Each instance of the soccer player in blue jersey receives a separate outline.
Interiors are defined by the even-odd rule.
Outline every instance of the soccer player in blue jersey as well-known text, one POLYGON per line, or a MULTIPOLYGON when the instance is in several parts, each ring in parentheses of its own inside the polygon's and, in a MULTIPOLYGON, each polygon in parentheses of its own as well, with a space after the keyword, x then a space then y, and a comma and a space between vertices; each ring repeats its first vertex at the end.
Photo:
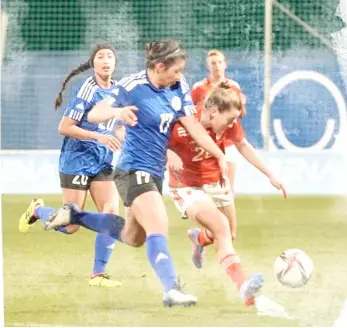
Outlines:
MULTIPOLYGON (((179 120, 196 142, 213 156, 217 158, 222 174, 221 179, 226 176, 227 164, 224 154, 209 136, 206 131, 195 118, 195 108, 191 99, 189 87, 182 75, 186 62, 186 54, 178 41, 168 40, 150 42, 146 47, 147 69, 139 73, 123 79, 119 82, 119 86, 112 91, 112 95, 106 101, 98 103, 89 114, 89 119, 95 121, 102 121, 110 119, 116 115, 117 111, 114 107, 119 107, 132 105, 137 107, 136 118, 131 126, 127 126, 125 139, 117 165, 115 176, 115 181, 119 192, 126 206, 130 207, 131 211, 124 222, 120 217, 104 214, 100 215, 94 214, 98 219, 93 218, 93 213, 84 219, 77 215, 80 224, 96 231, 118 230, 118 234, 113 235, 129 245, 140 246, 146 241, 148 259, 164 288, 163 304, 168 306, 196 304, 197 300, 196 296, 184 294, 179 288, 172 259, 168 249, 167 237, 168 231, 168 219, 164 203, 161 196, 166 160, 168 142, 173 124, 179 120)), ((71 216, 64 215, 59 210, 46 224, 46 229, 51 229, 71 222, 71 216)))
MULTIPOLYGON (((73 202, 83 208, 89 191, 96 207, 99 212, 112 213, 118 213, 118 193, 113 180, 114 176, 114 168, 115 152, 120 151, 121 142, 113 135, 116 124, 116 118, 98 124, 87 122, 87 115, 91 108, 99 101, 109 96, 115 88, 115 82, 112 78, 116 63, 116 57, 115 52, 109 44, 98 44, 92 50, 89 60, 73 70, 65 79, 56 100, 55 109, 59 108, 62 102, 62 94, 69 80, 76 75, 91 68, 95 71, 93 76, 88 76, 77 90, 72 101, 66 109, 59 126, 59 133, 64 136, 59 162, 59 171, 63 197, 63 203, 73 202)), ((88 283, 92 286, 115 287, 122 285, 118 281, 109 279, 104 270, 113 250, 115 240, 109 236, 99 233, 96 238, 95 245, 95 256, 93 272, 88 283)), ((19 230, 25 234, 40 218, 44 223, 55 209, 45 206, 42 199, 38 198, 32 201, 27 210, 21 217, 19 221, 19 230)), ((79 225, 69 225, 56 229, 65 234, 71 234, 79 230, 79 225)), ((124 118, 129 108, 124 108, 117 113, 119 119, 124 118)))

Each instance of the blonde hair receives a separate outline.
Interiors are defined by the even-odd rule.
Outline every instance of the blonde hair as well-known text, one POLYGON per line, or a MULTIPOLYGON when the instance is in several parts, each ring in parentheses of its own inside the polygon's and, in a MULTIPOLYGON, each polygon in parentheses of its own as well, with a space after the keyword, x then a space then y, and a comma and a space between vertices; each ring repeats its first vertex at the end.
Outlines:
POLYGON ((210 57, 215 56, 219 56, 223 57, 224 61, 226 61, 226 58, 223 52, 222 51, 215 49, 213 49, 209 51, 206 58, 206 62, 210 57))
POLYGON ((246 115, 246 111, 244 98, 245 98, 240 89, 233 85, 228 82, 223 82, 220 84, 211 91, 207 97, 205 104, 205 109, 209 110, 212 106, 216 106, 219 112, 221 113, 232 110, 233 108, 240 111, 240 118, 242 118, 246 115))

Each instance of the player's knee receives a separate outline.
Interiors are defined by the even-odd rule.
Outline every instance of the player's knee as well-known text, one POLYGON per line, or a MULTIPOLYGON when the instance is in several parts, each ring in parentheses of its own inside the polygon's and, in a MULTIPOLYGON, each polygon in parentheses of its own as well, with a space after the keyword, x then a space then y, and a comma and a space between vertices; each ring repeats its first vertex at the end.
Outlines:
POLYGON ((69 225, 65 226, 65 233, 68 234, 73 234, 77 232, 79 230, 80 226, 81 225, 70 224, 72 225, 69 225))
POLYGON ((225 216, 221 216, 219 212, 210 213, 204 212, 206 213, 200 213, 198 214, 199 218, 201 221, 199 222, 206 222, 208 223, 203 225, 210 230, 215 240, 220 240, 226 238, 231 238, 230 231, 229 222, 225 216))
POLYGON ((139 247, 143 246, 143 245, 145 241, 145 239, 141 240, 142 239, 132 239, 130 240, 129 240, 128 244, 129 246, 136 247, 136 248, 139 247))
POLYGON ((140 247, 144 245, 146 238, 146 233, 145 235, 144 231, 135 231, 135 232, 128 229, 124 230, 123 231, 121 237, 122 241, 128 245, 134 247, 140 247))
POLYGON ((129 246, 136 247, 142 247, 145 242, 145 235, 139 234, 127 234, 126 236, 122 236, 122 240, 128 244, 129 246), (125 240, 123 240, 123 237, 125 237, 125 240))

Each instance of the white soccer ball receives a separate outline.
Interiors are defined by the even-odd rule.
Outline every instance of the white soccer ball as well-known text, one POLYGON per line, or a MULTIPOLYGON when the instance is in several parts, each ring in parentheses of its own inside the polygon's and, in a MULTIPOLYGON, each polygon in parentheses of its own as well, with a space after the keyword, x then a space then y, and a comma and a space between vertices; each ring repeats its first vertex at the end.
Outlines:
POLYGON ((297 249, 290 249, 285 251, 278 256, 275 261, 274 266, 275 275, 278 281, 283 285, 288 287, 295 288, 301 287, 307 284, 311 277, 314 268, 313 263, 309 256, 301 250, 297 249))

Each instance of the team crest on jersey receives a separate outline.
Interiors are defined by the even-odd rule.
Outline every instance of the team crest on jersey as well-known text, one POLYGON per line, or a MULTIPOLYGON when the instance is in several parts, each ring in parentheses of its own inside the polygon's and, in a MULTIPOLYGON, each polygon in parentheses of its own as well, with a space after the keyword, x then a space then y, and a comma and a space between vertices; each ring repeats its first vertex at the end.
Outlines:
POLYGON ((176 96, 174 96, 171 100, 171 107, 176 111, 177 111, 181 110, 182 106, 182 102, 180 97, 176 96))

